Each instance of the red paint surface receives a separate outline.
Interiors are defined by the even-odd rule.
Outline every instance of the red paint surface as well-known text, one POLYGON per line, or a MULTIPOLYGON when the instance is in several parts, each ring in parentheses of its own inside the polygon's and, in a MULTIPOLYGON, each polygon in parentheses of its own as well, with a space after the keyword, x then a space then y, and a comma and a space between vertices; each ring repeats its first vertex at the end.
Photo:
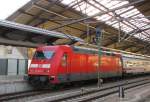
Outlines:
MULTIPOLYGON (((52 59, 48 60, 49 59, 42 60, 32 59, 31 65, 32 64, 51 64, 51 68, 47 69, 43 68, 29 68, 28 74, 31 75, 42 75, 55 76, 55 81, 54 79, 53 83, 58 82, 57 75, 60 74, 64 74, 71 73, 69 74, 78 73, 96 73, 97 71, 98 57, 97 55, 87 54, 79 53, 75 53, 70 46, 64 45, 60 45, 62 46, 49 46, 41 47, 37 48, 37 51, 44 50, 44 51, 48 51, 50 50, 55 51, 55 54, 52 59), (68 66, 64 67, 61 65, 62 57, 65 52, 68 55, 67 60, 67 65, 68 66), (48 72, 44 72, 47 70, 48 70, 48 72)), ((121 58, 121 55, 117 54, 119 55, 110 56, 106 55, 102 55, 101 58, 101 65, 99 69, 102 73, 113 72, 122 72, 122 67, 119 62, 121 58)))

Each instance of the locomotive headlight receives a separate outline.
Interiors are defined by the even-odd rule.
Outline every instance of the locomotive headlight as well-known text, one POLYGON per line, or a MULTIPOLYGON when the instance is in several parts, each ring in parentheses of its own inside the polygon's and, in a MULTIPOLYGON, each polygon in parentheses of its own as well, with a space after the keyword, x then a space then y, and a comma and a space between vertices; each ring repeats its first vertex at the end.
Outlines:
POLYGON ((44 64, 43 63, 42 68, 50 68, 50 64, 44 64))
POLYGON ((37 68, 38 66, 38 64, 32 64, 31 63, 30 68, 37 68))

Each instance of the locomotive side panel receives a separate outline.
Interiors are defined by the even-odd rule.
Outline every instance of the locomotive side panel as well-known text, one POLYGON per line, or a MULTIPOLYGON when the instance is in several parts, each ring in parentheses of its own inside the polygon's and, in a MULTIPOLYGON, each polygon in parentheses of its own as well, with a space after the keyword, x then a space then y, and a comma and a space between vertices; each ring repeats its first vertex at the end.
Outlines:
POLYGON ((88 73, 88 78, 91 79, 96 79, 97 77, 97 67, 98 59, 97 55, 91 54, 90 56, 88 53, 87 58, 87 65, 88 71, 87 75, 88 73))
POLYGON ((88 72, 87 65, 88 67, 87 62, 87 55, 85 54, 73 53, 72 56, 71 60, 70 73, 70 79, 71 81, 75 81, 86 80, 88 76, 87 73, 88 72))
POLYGON ((101 64, 100 69, 101 77, 105 78, 110 77, 121 76, 122 74, 122 66, 119 64, 121 64, 120 59, 120 57, 116 56, 102 56, 101 59, 101 64))
MULTIPOLYGON (((87 77, 86 76, 86 80, 91 79, 96 79, 98 74, 98 69, 100 73, 100 75, 103 79, 104 78, 116 76, 121 76, 122 74, 122 67, 121 56, 122 55, 118 54, 112 52, 102 51, 102 54, 100 58, 101 58, 100 63, 100 68, 98 68, 98 50, 91 49, 85 48, 75 47, 73 48, 74 52, 75 55, 79 55, 80 56, 85 55, 87 56, 87 60, 85 65, 87 66, 84 67, 79 69, 83 69, 83 68, 88 70, 88 72, 83 72, 85 73, 87 77)), ((75 66, 78 65, 80 64, 75 64, 75 66)), ((80 60, 79 56, 78 59, 80 60)), ((75 58, 74 56, 73 58, 75 58)), ((73 65, 72 67, 74 67, 73 65)))
POLYGON ((121 76, 122 74, 122 69, 120 57, 116 56, 101 56, 101 64, 100 68, 98 68, 98 57, 97 55, 87 54, 74 53, 72 56, 71 62, 70 73, 70 80, 73 81, 87 80, 91 79, 95 79, 97 78, 97 74, 98 70, 100 71, 100 76, 103 78, 105 78, 117 76, 121 76))

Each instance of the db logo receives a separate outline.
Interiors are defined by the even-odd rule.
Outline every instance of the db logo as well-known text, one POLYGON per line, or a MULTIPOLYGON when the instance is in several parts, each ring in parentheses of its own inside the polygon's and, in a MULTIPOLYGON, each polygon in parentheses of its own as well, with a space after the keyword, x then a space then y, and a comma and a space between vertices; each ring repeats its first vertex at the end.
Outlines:
POLYGON ((39 64, 38 67, 41 68, 42 66, 42 64, 39 64))

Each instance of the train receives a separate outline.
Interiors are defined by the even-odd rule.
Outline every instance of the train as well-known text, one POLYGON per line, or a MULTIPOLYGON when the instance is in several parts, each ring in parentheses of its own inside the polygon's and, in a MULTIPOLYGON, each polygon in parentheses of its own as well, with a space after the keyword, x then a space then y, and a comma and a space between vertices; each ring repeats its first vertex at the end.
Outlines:
POLYGON ((99 51, 96 49, 76 46, 64 45, 57 45, 55 46, 42 46, 37 48, 31 62, 30 66, 28 70, 28 79, 31 84, 37 85, 41 84, 41 83, 45 85, 47 84, 52 85, 56 85, 64 83, 68 83, 80 81, 85 81, 97 79, 98 72, 99 74, 102 79, 104 78, 121 77, 127 74, 134 74, 149 73, 150 71, 150 57, 148 56, 142 56, 134 54, 126 54, 113 51, 109 51, 102 49, 101 51, 100 58, 98 55, 99 51), (99 63, 100 60, 100 65, 99 63))

